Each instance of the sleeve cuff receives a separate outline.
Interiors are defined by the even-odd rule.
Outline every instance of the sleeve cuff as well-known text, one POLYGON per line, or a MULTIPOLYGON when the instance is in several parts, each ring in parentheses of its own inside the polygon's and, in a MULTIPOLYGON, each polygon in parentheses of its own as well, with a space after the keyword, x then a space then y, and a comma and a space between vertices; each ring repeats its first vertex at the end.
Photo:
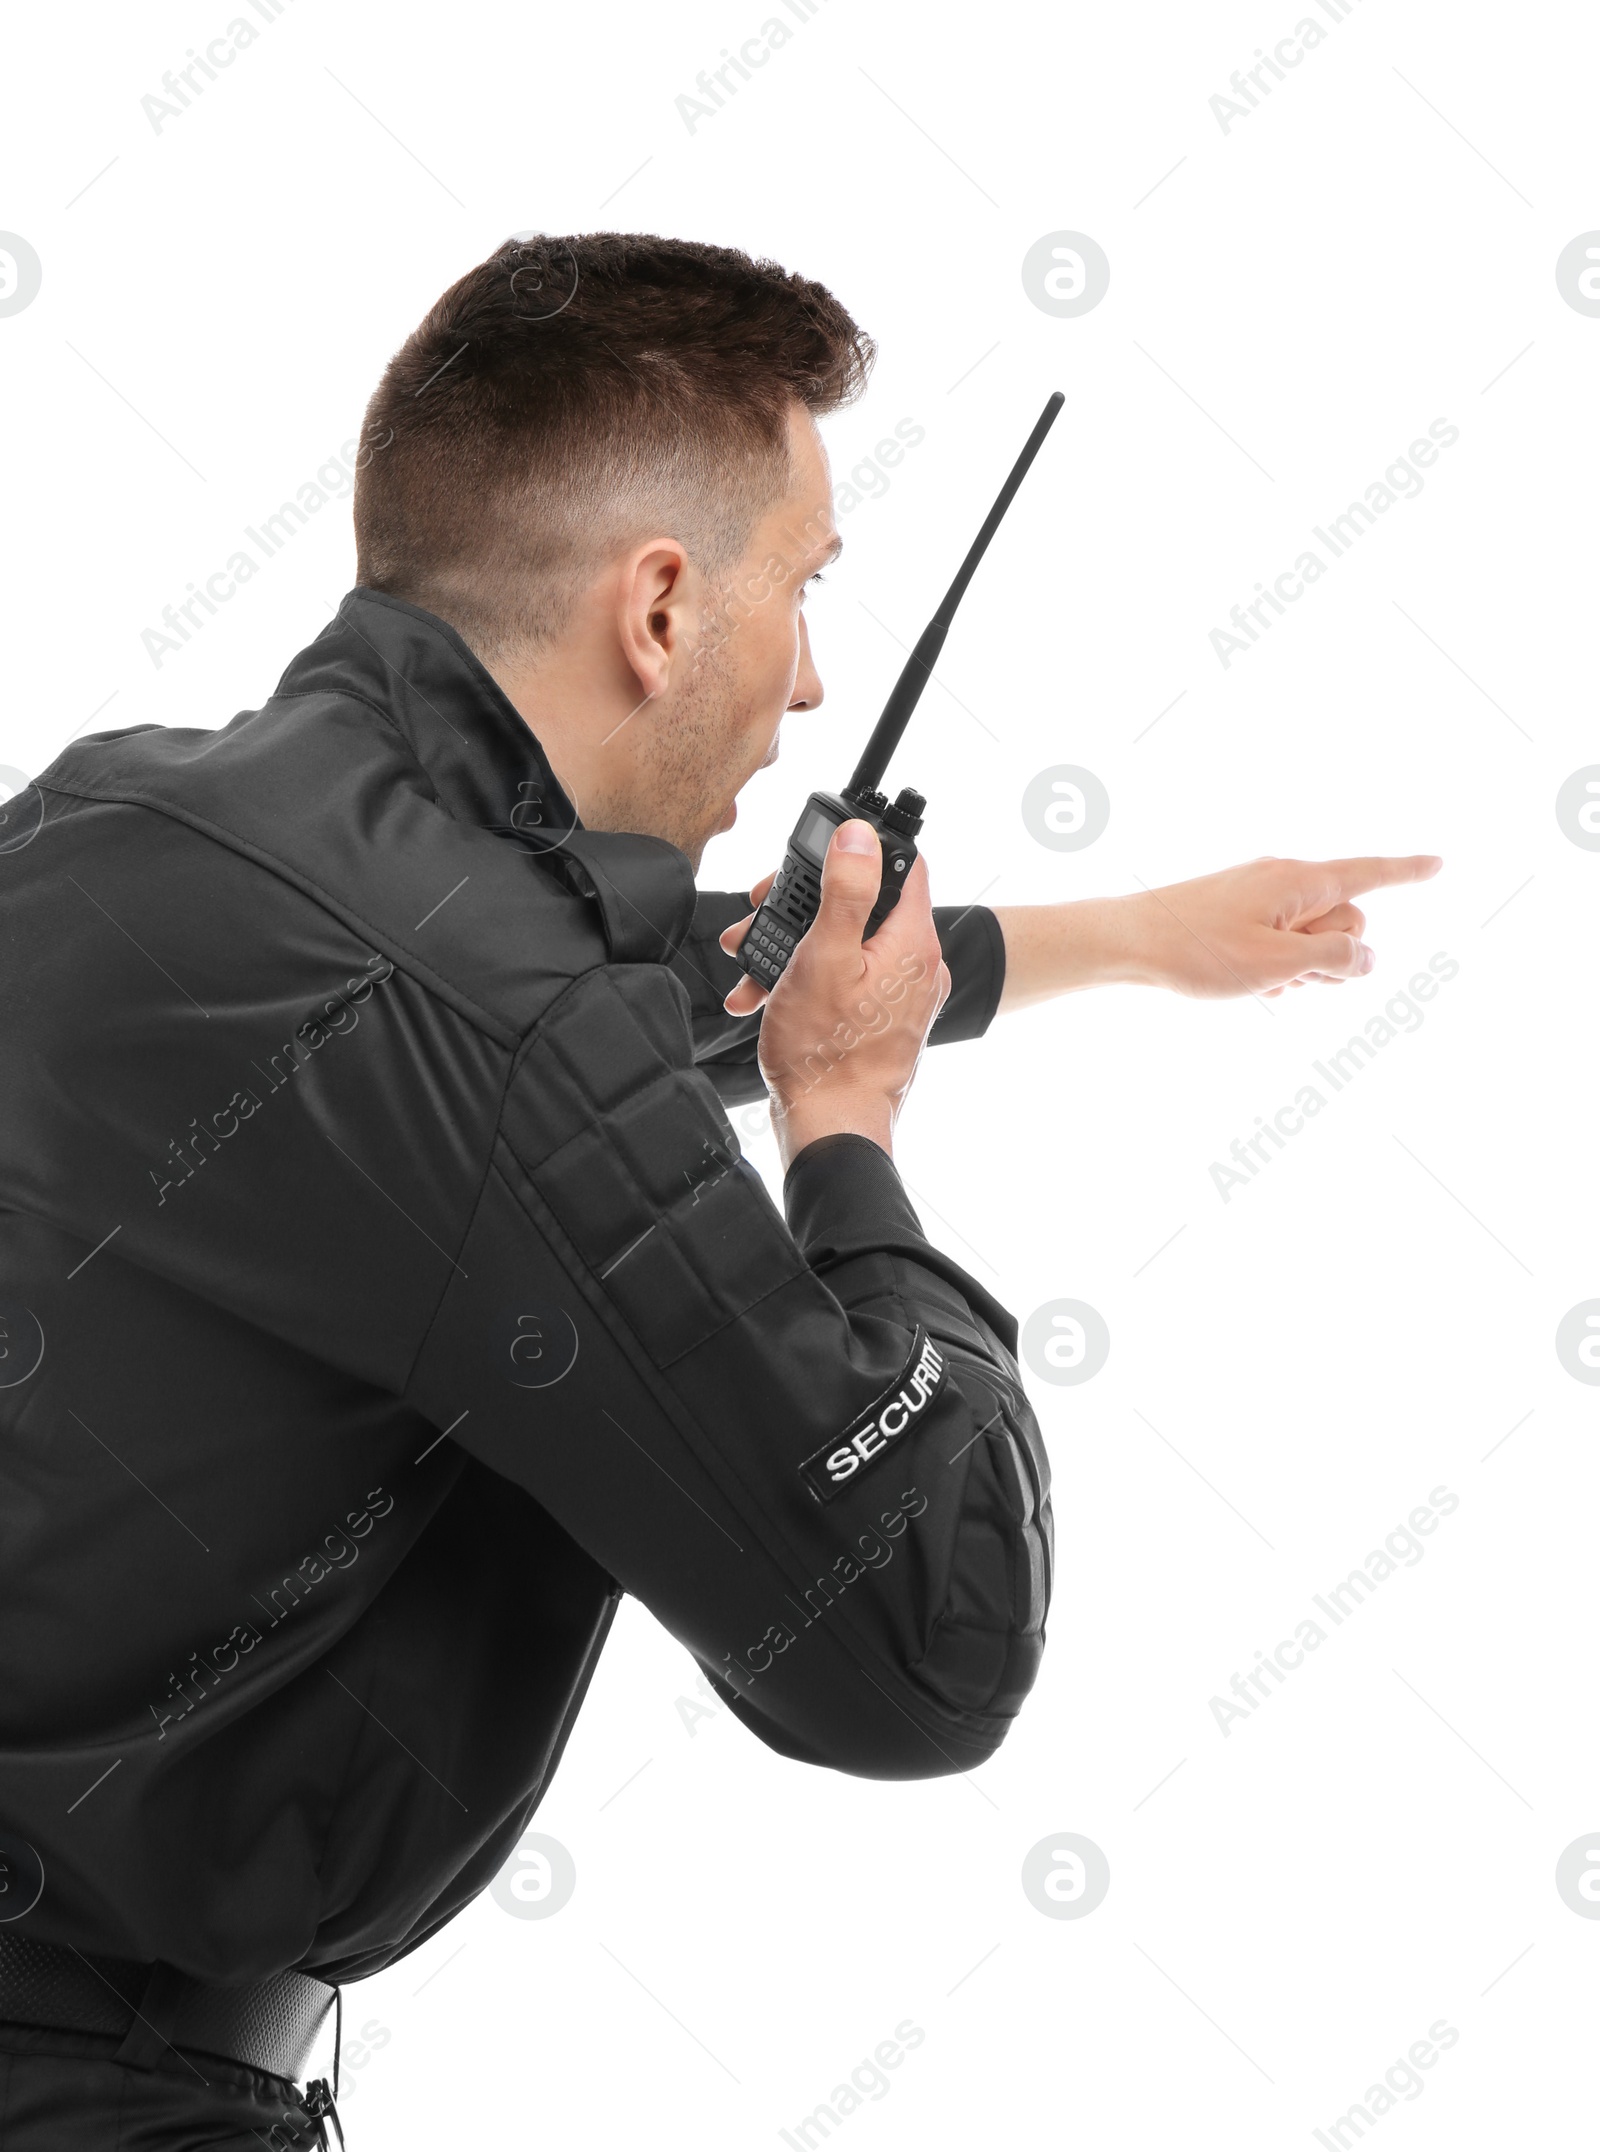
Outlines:
POLYGON ((927 1240, 892 1158, 870 1139, 848 1132, 819 1137, 798 1154, 785 1177, 782 1197, 791 1232, 811 1268, 822 1276, 860 1256, 900 1257, 952 1286, 1014 1360, 1017 1348, 1017 1326, 1013 1315, 964 1269, 927 1240))
POLYGON ((923 1231, 892 1159, 872 1139, 849 1132, 820 1137, 805 1147, 792 1162, 783 1185, 784 1208, 794 1237, 812 1267, 825 1267, 859 1253, 899 1247, 921 1258, 929 1252, 923 1231))
POLYGON ((934 1045, 978 1038, 984 1034, 996 1013, 1005 981, 1006 957, 1003 933, 995 913, 986 906, 974 904, 963 907, 935 907, 933 917, 952 982, 950 994, 928 1037, 934 1045))

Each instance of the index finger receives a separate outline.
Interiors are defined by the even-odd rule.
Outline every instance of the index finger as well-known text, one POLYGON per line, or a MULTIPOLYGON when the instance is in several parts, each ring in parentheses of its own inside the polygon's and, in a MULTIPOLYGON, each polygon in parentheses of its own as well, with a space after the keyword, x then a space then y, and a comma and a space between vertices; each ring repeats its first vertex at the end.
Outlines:
POLYGON ((1377 856, 1359 857, 1322 863, 1322 871, 1334 887, 1336 898, 1347 898, 1378 888, 1431 879, 1442 868, 1442 858, 1435 855, 1412 855, 1395 857, 1377 856))

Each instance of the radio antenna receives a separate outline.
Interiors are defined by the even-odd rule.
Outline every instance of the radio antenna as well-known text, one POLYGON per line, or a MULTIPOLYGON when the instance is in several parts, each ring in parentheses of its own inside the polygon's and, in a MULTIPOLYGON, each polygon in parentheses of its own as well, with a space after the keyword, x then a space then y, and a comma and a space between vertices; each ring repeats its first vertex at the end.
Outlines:
POLYGON ((845 790, 845 797, 876 791, 941 652, 952 618, 978 565, 1065 400, 1063 392, 1052 393, 952 583, 903 668, 845 790))

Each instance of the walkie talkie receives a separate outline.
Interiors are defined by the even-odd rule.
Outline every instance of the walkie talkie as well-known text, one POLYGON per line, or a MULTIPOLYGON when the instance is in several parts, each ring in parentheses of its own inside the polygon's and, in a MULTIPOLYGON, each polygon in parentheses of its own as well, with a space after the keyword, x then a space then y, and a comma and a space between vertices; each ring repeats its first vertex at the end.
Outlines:
POLYGON ((776 984, 821 905, 821 867, 836 828, 849 819, 867 820, 877 831, 882 849, 881 890, 867 921, 862 940, 870 938, 895 906, 915 858, 926 800, 909 786, 890 804, 879 785, 940 653, 953 616, 975 570, 1065 400, 1060 391, 1052 393, 953 582, 902 671, 849 782, 841 794, 812 792, 793 830, 783 860, 738 952, 741 967, 764 988, 776 984))

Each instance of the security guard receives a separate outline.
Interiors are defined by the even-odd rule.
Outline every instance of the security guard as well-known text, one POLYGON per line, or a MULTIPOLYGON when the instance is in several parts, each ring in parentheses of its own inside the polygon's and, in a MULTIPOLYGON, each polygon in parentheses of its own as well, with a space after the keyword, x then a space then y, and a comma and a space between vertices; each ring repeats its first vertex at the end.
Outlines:
MULTIPOLYGON (((1020 1000, 1095 976, 1161 976, 1154 912, 1137 964, 1128 938, 977 907, 933 913, 922 863, 896 912, 863 948, 879 868, 871 831, 847 824, 826 861, 824 911, 768 1003, 732 959, 750 900, 696 893, 692 870, 791 711, 820 701, 801 611, 805 583, 838 546, 815 419, 861 387, 871 347, 829 292, 730 250, 608 235, 509 243, 446 294, 388 368, 360 440, 359 584, 263 704, 215 732, 142 726, 75 743, 10 807, 0 843, 5 1141, 0 1192, 0 1433, 5 1619, 0 1625, 0 2114, 7 2152, 321 2142, 330 2092, 295 2088, 336 1992, 417 1948, 489 1883, 544 1797, 624 1591, 680 1639, 744 1725, 785 1758, 886 1779, 972 1770, 996 1750, 1038 1671, 1052 1568, 1048 1463, 1018 1378, 1012 1318, 925 1237, 892 1163, 892 1130, 924 1041, 981 1034, 1009 983, 1020 1000), (723 1102, 769 1096, 786 1173, 781 1214, 738 1149, 723 1102)), ((1365 968, 1351 871, 1327 869, 1296 917, 1254 881, 1202 900, 1225 971, 1258 987, 1365 968)))

